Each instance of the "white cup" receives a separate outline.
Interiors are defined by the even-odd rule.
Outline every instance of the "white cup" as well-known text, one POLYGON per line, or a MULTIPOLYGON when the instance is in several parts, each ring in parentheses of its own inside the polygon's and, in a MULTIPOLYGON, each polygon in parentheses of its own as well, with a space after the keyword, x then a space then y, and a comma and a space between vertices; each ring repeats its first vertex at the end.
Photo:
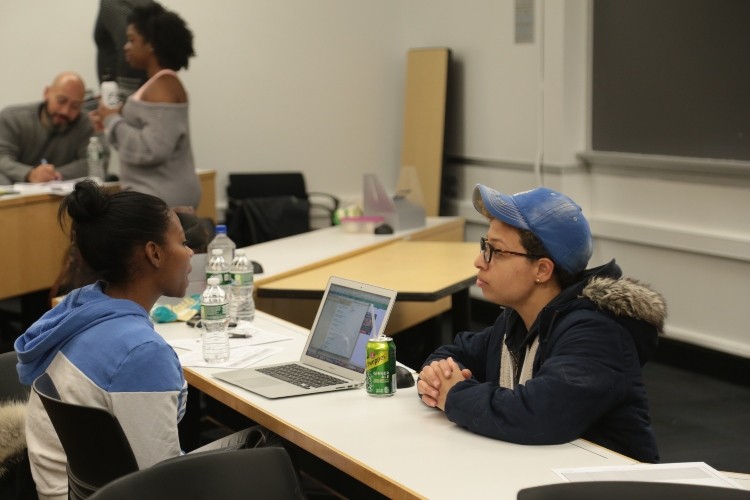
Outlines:
POLYGON ((101 83, 101 101, 106 107, 111 108, 117 108, 120 103, 118 83, 114 81, 105 81, 101 83))

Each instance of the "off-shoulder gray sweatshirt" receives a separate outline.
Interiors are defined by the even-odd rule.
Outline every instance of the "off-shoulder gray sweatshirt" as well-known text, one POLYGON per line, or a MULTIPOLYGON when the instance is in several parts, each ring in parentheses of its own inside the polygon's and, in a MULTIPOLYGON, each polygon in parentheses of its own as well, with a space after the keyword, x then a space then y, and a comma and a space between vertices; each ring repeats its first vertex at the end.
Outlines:
POLYGON ((106 135, 111 146, 118 151, 120 162, 120 178, 123 188, 159 196, 170 206, 188 206, 197 207, 201 194, 199 181, 195 168, 190 139, 187 103, 155 103, 136 100, 131 96, 122 108, 121 113, 108 116, 105 120, 106 135))

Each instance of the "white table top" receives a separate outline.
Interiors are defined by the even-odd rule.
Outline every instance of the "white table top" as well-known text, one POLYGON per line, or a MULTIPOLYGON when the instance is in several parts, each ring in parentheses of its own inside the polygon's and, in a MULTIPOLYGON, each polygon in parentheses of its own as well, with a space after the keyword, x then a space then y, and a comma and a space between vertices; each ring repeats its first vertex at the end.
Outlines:
MULTIPOLYGON (((272 424, 276 431, 353 476, 391 498, 478 498, 515 499, 518 489, 562 481, 551 470, 557 468, 632 464, 633 460, 582 440, 555 446, 522 446, 499 441, 473 434, 451 423, 442 412, 423 405, 418 399, 415 387, 399 390, 395 396, 387 398, 370 397, 361 389, 274 400, 270 400, 209 377, 217 369, 194 368, 186 370, 187 379, 203 378, 210 390, 228 395, 234 407, 264 425, 272 424)), ((307 330, 258 311, 256 317, 256 327, 295 333, 282 352, 260 362, 266 364, 297 359, 304 343, 307 330)), ((168 339, 197 337, 196 331, 180 323, 157 325, 157 331, 168 339)))

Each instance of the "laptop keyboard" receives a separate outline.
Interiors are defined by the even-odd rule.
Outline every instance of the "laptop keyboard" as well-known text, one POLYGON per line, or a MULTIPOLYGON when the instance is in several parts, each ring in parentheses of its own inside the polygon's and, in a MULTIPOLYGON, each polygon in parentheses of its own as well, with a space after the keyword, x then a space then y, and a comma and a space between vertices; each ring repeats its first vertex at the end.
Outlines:
POLYGON ((298 386, 306 389, 323 387, 335 385, 348 382, 346 380, 331 376, 322 373, 296 364, 281 365, 263 368, 257 368, 256 370, 262 373, 298 386))

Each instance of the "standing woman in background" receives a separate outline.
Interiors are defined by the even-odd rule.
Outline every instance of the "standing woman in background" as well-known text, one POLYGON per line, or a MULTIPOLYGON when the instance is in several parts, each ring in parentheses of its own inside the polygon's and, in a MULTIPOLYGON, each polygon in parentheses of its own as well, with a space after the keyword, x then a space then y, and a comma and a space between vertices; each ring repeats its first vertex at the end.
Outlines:
POLYGON ((154 2, 148 5, 135 7, 128 19, 127 42, 124 48, 126 60, 133 68, 145 69, 148 79, 138 91, 131 95, 120 109, 107 108, 103 103, 90 115, 96 127, 104 129, 110 145, 118 151, 120 160, 120 178, 124 189, 151 194, 160 197, 171 207, 197 207, 200 199, 200 185, 195 169, 189 132, 188 95, 175 71, 188 67, 188 59, 194 55, 192 33, 183 20, 175 13, 154 2))

